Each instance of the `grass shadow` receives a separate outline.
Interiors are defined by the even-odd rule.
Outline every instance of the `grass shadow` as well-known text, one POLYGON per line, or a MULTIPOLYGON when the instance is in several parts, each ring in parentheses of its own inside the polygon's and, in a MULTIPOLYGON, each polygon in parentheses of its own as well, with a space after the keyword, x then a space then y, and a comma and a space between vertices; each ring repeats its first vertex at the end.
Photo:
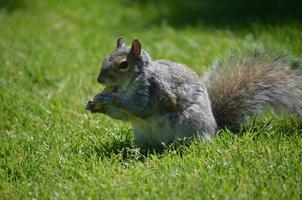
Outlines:
POLYGON ((93 151, 98 157, 103 158, 112 158, 114 157, 118 159, 123 161, 130 160, 139 160, 143 159, 144 155, 140 152, 140 149, 136 148, 131 138, 131 133, 127 132, 128 133, 124 133, 123 132, 122 137, 117 137, 119 138, 112 137, 112 140, 103 142, 101 141, 91 141, 93 145, 93 151))
POLYGON ((188 149, 193 143, 199 142, 201 143, 205 141, 202 138, 196 137, 182 139, 178 139, 172 143, 168 145, 163 145, 159 147, 155 147, 145 146, 137 147, 131 139, 130 137, 126 136, 126 138, 113 139, 113 141, 99 142, 93 142, 94 146, 93 151, 101 158, 115 158, 122 162, 135 161, 139 161, 143 162, 147 159, 153 156, 160 158, 166 154, 176 154, 181 157, 186 153, 188 149))
POLYGON ((16 10, 25 6, 25 1, 23 0, 0 0, 0 11, 3 10, 4 10, 10 13, 16 10))
POLYGON ((185 151, 186 151, 187 147, 191 145, 193 141, 196 141, 195 138, 179 139, 172 143, 172 144, 153 147, 147 146, 143 146, 137 147, 134 142, 131 135, 132 134, 131 130, 126 133, 121 134, 121 137, 113 137, 108 141, 95 140, 91 140, 89 144, 90 147, 88 148, 85 147, 86 151, 86 156, 89 158, 95 154, 102 159, 105 158, 110 158, 110 159, 114 158, 122 162, 135 161, 139 161, 143 162, 151 156, 155 156, 160 157, 167 153, 172 153, 182 156, 185 151))
POLYGON ((264 1, 256 0, 248 0, 244 1, 238 0, 214 0, 216 1, 208 0, 188 0, 186 1, 178 0, 120 0, 130 6, 133 5, 138 5, 143 11, 144 9, 153 11, 151 16, 146 16, 150 18, 150 23, 158 25, 165 23, 176 28, 181 28, 185 26, 194 26, 203 25, 215 27, 244 27, 257 22, 264 24, 275 24, 286 23, 290 21, 301 22, 302 20, 302 1, 296 0, 268 0, 264 1))

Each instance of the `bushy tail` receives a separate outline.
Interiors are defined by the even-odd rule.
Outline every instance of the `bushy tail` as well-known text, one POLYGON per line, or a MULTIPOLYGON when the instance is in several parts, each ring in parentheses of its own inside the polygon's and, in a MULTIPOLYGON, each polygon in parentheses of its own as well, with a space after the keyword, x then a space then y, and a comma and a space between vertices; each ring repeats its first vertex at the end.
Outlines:
POLYGON ((290 62, 285 55, 270 56, 266 54, 262 51, 254 50, 243 53, 238 53, 225 60, 216 63, 211 71, 207 73, 205 78, 207 87, 212 104, 213 112, 219 127, 227 127, 231 129, 235 129, 239 128, 241 124, 245 123, 247 118, 263 112, 266 108, 271 107, 278 112, 286 112, 295 113, 302 117, 302 69, 298 62, 290 62))

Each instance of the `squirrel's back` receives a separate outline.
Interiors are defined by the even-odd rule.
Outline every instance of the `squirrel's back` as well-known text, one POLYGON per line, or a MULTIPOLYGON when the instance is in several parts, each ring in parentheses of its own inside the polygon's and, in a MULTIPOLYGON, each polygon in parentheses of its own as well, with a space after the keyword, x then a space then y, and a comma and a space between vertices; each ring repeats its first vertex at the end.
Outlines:
POLYGON ((226 127, 232 129, 237 129, 245 122, 248 117, 262 113, 266 108, 271 107, 278 112, 284 111, 297 114, 302 116, 302 74, 299 68, 301 65, 297 62, 290 61, 285 55, 270 55, 258 50, 237 53, 228 58, 216 63, 211 71, 205 75, 206 85, 210 98, 214 115, 219 127, 226 127))

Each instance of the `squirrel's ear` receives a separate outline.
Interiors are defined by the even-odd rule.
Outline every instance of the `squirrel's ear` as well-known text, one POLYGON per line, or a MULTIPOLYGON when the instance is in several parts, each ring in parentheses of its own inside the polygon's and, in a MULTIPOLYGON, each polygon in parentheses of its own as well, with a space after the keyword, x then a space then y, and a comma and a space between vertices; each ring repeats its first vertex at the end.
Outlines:
POLYGON ((125 42, 123 37, 119 37, 117 40, 117 49, 120 48, 124 47, 125 46, 125 42))
POLYGON ((132 43, 131 50, 131 54, 135 56, 136 57, 138 57, 141 53, 141 44, 139 40, 138 39, 134 39, 132 43))

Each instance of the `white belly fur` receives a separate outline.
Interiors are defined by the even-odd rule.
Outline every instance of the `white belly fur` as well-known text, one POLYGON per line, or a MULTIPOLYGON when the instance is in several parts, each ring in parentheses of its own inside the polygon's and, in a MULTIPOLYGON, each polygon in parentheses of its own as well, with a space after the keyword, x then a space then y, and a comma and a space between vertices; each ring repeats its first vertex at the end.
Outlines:
POLYGON ((154 116, 145 120, 141 119, 133 121, 133 126, 135 134, 135 139, 137 144, 155 144, 155 145, 164 143, 165 144, 169 143, 175 139, 176 135, 178 135, 172 127, 169 120, 167 115, 163 116, 154 116))

